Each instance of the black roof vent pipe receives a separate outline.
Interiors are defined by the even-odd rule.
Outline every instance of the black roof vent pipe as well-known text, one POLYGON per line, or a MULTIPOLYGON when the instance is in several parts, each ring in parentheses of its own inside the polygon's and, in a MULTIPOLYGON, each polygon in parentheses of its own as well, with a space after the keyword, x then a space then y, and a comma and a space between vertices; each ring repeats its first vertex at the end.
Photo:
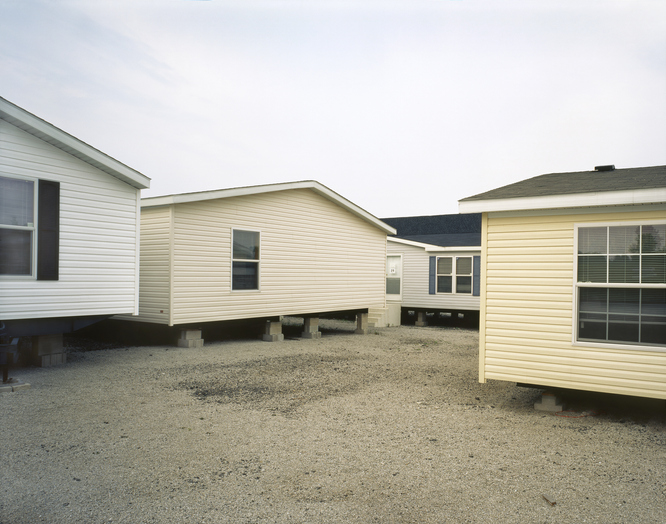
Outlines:
POLYGON ((595 171, 611 171, 615 170, 615 166, 613 165, 602 165, 600 166, 595 166, 595 171))

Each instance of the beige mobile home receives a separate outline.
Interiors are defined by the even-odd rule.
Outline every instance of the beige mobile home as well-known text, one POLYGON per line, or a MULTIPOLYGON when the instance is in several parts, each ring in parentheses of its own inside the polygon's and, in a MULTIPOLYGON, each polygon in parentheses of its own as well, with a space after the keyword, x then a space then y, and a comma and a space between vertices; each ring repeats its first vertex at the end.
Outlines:
POLYGON ((482 212, 482 277, 480 315, 480 353, 479 380, 496 379, 544 387, 563 388, 666 399, 666 166, 625 169, 616 169, 612 166, 598 166, 594 171, 543 175, 461 200, 460 212, 482 212))
POLYGON ((361 329, 365 329, 369 310, 385 308, 385 289, 386 236, 395 230, 315 180, 148 198, 142 200, 140 301, 138 321, 173 326, 199 326, 205 323, 244 319, 263 319, 267 321, 266 339, 281 339, 279 318, 287 315, 308 317, 306 329, 318 334, 316 320, 319 315, 336 312, 358 313, 361 329))
POLYGON ((415 322, 419 326, 446 318, 464 317, 467 321, 477 322, 479 308, 481 215, 477 214, 443 215, 388 218, 382 220, 397 229, 397 235, 388 237, 387 252, 387 303, 392 320, 397 317, 399 324, 401 319, 407 323, 415 322))
POLYGON ((150 179, 21 108, 0 97, 0 335, 11 337, 33 336, 39 347, 35 360, 42 365, 61 363, 63 358, 61 334, 117 314, 134 314, 138 312, 140 190, 149 186, 150 179))

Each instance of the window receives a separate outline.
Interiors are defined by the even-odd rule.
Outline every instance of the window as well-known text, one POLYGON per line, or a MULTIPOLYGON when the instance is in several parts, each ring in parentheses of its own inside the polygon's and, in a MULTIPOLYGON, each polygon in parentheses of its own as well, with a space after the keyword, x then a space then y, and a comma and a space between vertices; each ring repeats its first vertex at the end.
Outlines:
POLYGON ((45 180, 11 177, 0 175, 0 276, 12 278, 36 278, 40 280, 58 280, 59 270, 59 183, 45 180))
POLYGON ((666 222, 649 224, 583 227, 578 227, 577 258, 577 340, 636 345, 655 345, 664 346, 666 342, 666 222))
POLYGON ((438 257, 436 263, 436 293, 455 293, 472 294, 472 257, 438 257))
POLYGON ((232 234, 233 238, 232 247, 232 290, 259 290, 259 285, 260 236, 259 232, 239 230, 233 230, 232 234))
POLYGON ((33 275, 33 254, 34 250, 36 214, 35 201, 36 184, 34 180, 19 179, 0 176, 0 275, 29 276, 33 275))

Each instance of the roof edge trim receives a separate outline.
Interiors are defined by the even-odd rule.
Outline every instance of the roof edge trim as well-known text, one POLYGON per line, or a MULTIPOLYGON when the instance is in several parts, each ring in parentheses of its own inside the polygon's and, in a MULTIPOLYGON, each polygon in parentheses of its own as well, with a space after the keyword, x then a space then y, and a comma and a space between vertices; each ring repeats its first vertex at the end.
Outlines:
POLYGON ((624 205, 649 204, 666 202, 666 188, 651 188, 649 189, 639 189, 627 191, 611 191, 571 194, 502 199, 470 200, 460 200, 458 204, 460 213, 470 213, 504 211, 513 211, 543 209, 549 209, 624 205))

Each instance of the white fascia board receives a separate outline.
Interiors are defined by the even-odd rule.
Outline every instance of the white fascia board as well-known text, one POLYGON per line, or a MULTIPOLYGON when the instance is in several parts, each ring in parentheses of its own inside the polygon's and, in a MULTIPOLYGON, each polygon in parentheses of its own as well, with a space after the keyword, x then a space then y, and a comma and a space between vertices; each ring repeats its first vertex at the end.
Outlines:
POLYGON ((93 166, 110 175, 121 180, 138 189, 147 189, 150 185, 150 178, 107 155, 47 122, 0 97, 0 118, 30 134, 93 166))
POLYGON ((480 252, 481 248, 480 246, 449 246, 445 247, 398 238, 393 237, 389 237, 386 239, 390 242, 411 246, 424 249, 427 252, 473 252, 475 251, 480 252))
POLYGON ((666 202, 666 188, 651 188, 622 191, 613 191, 560 195, 555 195, 519 198, 459 201, 459 213, 478 213, 487 212, 571 208, 647 204, 662 203, 666 202))
POLYGON ((345 209, 389 234, 395 234, 396 230, 348 200, 318 182, 310 180, 306 181, 292 182, 235 188, 152 197, 142 198, 142 207, 153 207, 218 199, 252 195, 297 189, 309 189, 332 201, 345 209))

